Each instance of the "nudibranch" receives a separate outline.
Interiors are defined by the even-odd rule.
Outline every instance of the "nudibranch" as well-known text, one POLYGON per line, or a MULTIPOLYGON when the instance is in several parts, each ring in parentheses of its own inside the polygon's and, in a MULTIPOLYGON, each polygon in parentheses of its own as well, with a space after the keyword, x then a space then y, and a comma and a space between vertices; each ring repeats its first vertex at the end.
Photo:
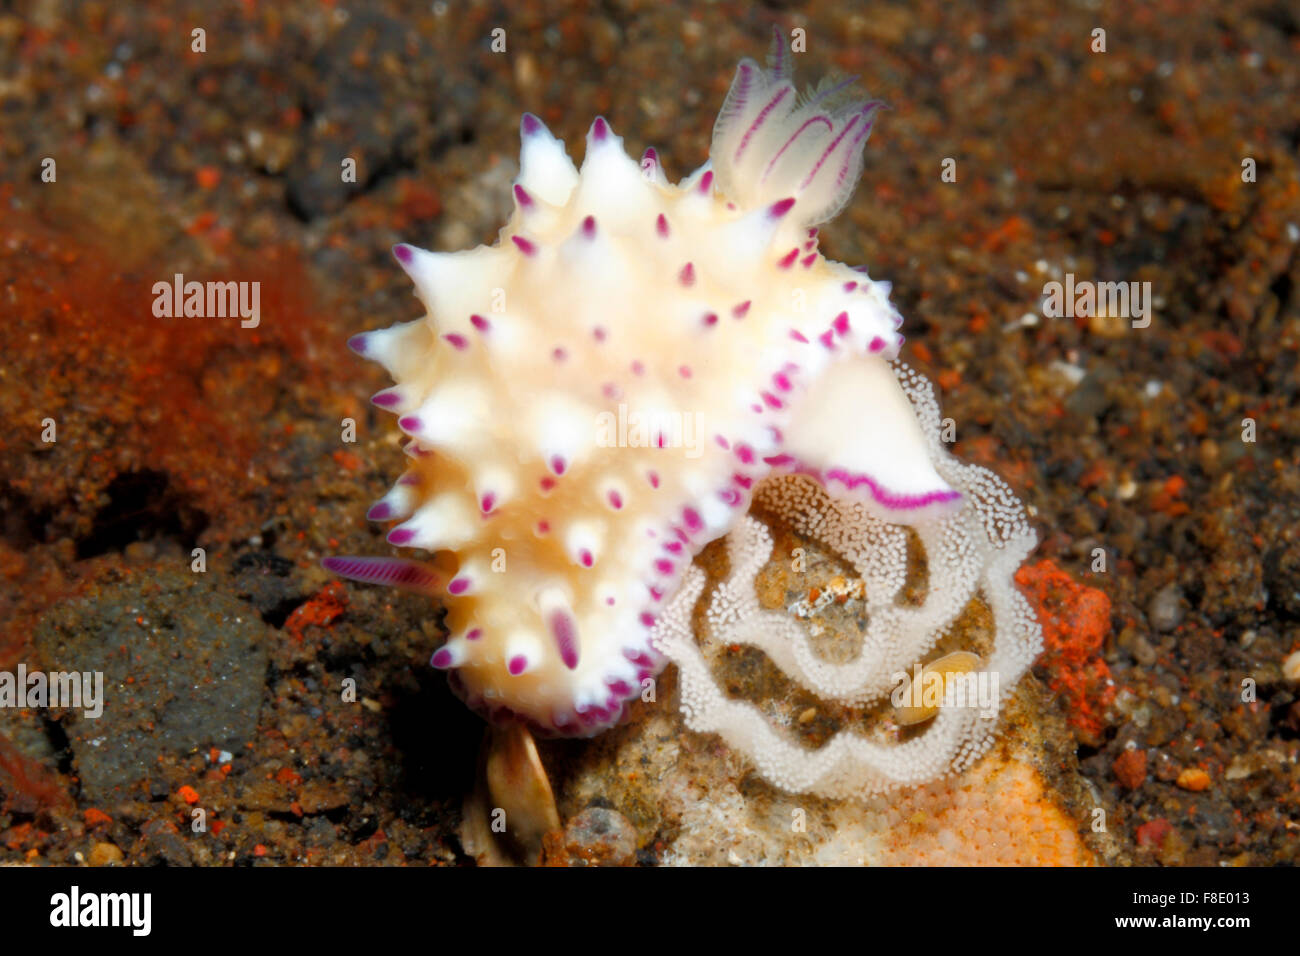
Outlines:
POLYGON ((677 184, 670 182, 654 148, 636 162, 603 117, 591 123, 580 169, 537 117, 525 114, 513 214, 495 244, 461 252, 431 252, 404 244, 393 248, 428 314, 350 339, 352 350, 383 365, 396 383, 372 397, 407 436, 408 469, 367 516, 391 523, 390 544, 437 553, 427 562, 391 557, 333 557, 325 566, 349 578, 422 590, 444 602, 449 638, 431 659, 467 703, 490 718, 515 718, 551 735, 588 736, 612 725, 666 661, 665 613, 680 604, 693 557, 709 542, 741 527, 760 483, 790 475, 905 524, 962 512, 963 492, 938 471, 933 446, 893 365, 902 340, 888 285, 820 254, 817 227, 840 211, 855 188, 879 103, 859 99, 843 84, 800 96, 783 56, 767 69, 743 60, 715 124, 709 161, 677 184))

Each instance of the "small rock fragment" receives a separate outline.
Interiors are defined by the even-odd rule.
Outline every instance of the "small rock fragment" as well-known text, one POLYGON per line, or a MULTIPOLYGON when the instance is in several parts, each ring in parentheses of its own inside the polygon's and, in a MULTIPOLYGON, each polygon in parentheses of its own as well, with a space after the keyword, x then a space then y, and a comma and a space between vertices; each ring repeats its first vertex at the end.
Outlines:
POLYGON ((1112 766, 1113 773, 1121 785, 1129 790, 1136 790, 1145 782, 1147 769, 1147 756, 1144 750, 1138 749, 1126 750, 1117 757, 1112 766))
POLYGON ((1139 635, 1135 640, 1132 648, 1134 657, 1137 662, 1144 667, 1150 667, 1156 662, 1157 656, 1155 648, 1152 645, 1145 637, 1139 635))
POLYGON ((1282 663, 1282 671, 1285 678, 1290 681, 1296 682, 1300 682, 1300 649, 1290 654, 1282 663))
POLYGON ((87 862, 92 866, 102 866, 118 864, 123 861, 123 851, 112 843, 99 842, 94 844, 87 858, 87 862))
POLYGON ((1172 830, 1171 824, 1164 818, 1156 818, 1138 827, 1136 834, 1136 842, 1139 847, 1159 847, 1167 836, 1172 830))
POLYGON ((570 820, 562 833, 549 833, 544 839, 543 866, 631 866, 635 864, 637 841, 637 831, 624 816, 615 810, 599 807, 589 807, 570 820))
POLYGON ((1148 605, 1148 616, 1152 627, 1159 632, 1173 631, 1182 621, 1183 615, 1182 591, 1176 584, 1169 584, 1156 593, 1148 605))

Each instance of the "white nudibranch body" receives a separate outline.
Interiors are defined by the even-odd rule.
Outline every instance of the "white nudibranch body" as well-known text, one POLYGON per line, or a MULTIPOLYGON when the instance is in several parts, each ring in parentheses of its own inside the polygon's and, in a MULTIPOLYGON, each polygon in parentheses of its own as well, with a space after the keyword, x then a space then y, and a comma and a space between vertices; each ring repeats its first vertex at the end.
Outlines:
POLYGON ((490 717, 518 717, 547 732, 587 736, 611 725, 666 661, 655 640, 694 556, 709 542, 740 526, 759 481, 782 475, 812 476, 834 494, 900 519, 958 509, 962 495, 935 467, 930 444, 890 364, 902 341, 887 285, 819 254, 816 226, 842 207, 855 187, 876 104, 858 102, 828 110, 839 89, 801 101, 783 67, 767 71, 742 61, 714 131, 710 162, 677 184, 669 183, 653 149, 638 164, 601 117, 590 128, 580 170, 536 117, 525 115, 514 214, 493 246, 439 254, 400 244, 394 250, 429 314, 351 339, 353 350, 384 365, 397 384, 374 396, 408 436, 409 469, 368 516, 396 523, 390 543, 445 554, 429 564, 394 558, 331 558, 326 566, 350 578, 426 590, 446 604, 449 638, 432 658, 467 702, 490 717))

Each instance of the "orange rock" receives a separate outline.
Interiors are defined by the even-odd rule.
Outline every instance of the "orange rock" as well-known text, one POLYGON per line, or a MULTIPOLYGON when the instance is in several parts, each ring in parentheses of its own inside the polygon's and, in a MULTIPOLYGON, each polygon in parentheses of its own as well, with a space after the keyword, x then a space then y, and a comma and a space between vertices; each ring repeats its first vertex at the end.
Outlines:
POLYGON ((221 178, 221 174, 220 170, 212 166, 205 166, 198 168, 195 172, 195 180, 197 185, 204 190, 210 190, 215 189, 220 182, 221 178))
POLYGON ((99 842, 93 845, 87 860, 90 866, 103 866, 121 863, 123 859, 123 851, 114 844, 103 842, 99 842))
POLYGON ((348 595, 345 587, 341 581, 331 581, 314 597, 291 613, 285 623, 285 628, 295 640, 301 642, 303 638, 303 629, 309 625, 328 626, 348 608, 348 595))
POLYGON ((1112 766, 1113 773, 1121 785, 1130 790, 1136 790, 1146 781, 1147 757, 1146 752, 1139 749, 1126 750, 1117 757, 1112 766))
POLYGON ((1176 780, 1176 785, 1183 789, 1196 792, 1204 791, 1211 786, 1211 778, 1205 771, 1198 768, 1186 768, 1181 772, 1176 780))
POLYGON ((1139 847, 1159 847, 1163 842, 1165 838, 1172 830, 1172 826, 1165 818, 1156 818, 1138 827, 1136 835, 1136 841, 1139 847))
POLYGON ((1152 496, 1151 503, 1152 509, 1174 516, 1185 514, 1191 509, 1186 502, 1176 500, 1186 488, 1186 480, 1175 474, 1164 481, 1157 492, 1152 496))
POLYGON ((95 808, 88 808, 83 813, 83 818, 87 827, 93 827, 109 823, 111 822, 111 817, 104 812, 95 808))

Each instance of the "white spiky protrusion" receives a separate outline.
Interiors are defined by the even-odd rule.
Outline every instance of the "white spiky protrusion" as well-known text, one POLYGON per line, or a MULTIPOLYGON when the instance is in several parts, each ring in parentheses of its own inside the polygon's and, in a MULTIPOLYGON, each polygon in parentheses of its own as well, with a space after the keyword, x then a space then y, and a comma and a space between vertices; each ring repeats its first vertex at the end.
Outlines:
POLYGON ((349 340, 349 344, 357 353, 382 365, 389 374, 397 381, 409 379, 419 358, 426 353, 432 345, 433 337, 427 323, 423 319, 395 324, 385 329, 375 330, 354 336, 349 340))
POLYGON ((564 206, 579 181, 578 171, 568 156, 563 142, 555 137, 534 114, 525 114, 521 122, 521 141, 520 172, 517 183, 533 195, 553 206, 564 206))
POLYGON ((400 524, 390 532, 389 539, 392 543, 432 551, 448 549, 454 550, 473 540, 476 534, 477 526, 471 503, 465 495, 452 491, 438 494, 416 509, 409 519, 400 524))

